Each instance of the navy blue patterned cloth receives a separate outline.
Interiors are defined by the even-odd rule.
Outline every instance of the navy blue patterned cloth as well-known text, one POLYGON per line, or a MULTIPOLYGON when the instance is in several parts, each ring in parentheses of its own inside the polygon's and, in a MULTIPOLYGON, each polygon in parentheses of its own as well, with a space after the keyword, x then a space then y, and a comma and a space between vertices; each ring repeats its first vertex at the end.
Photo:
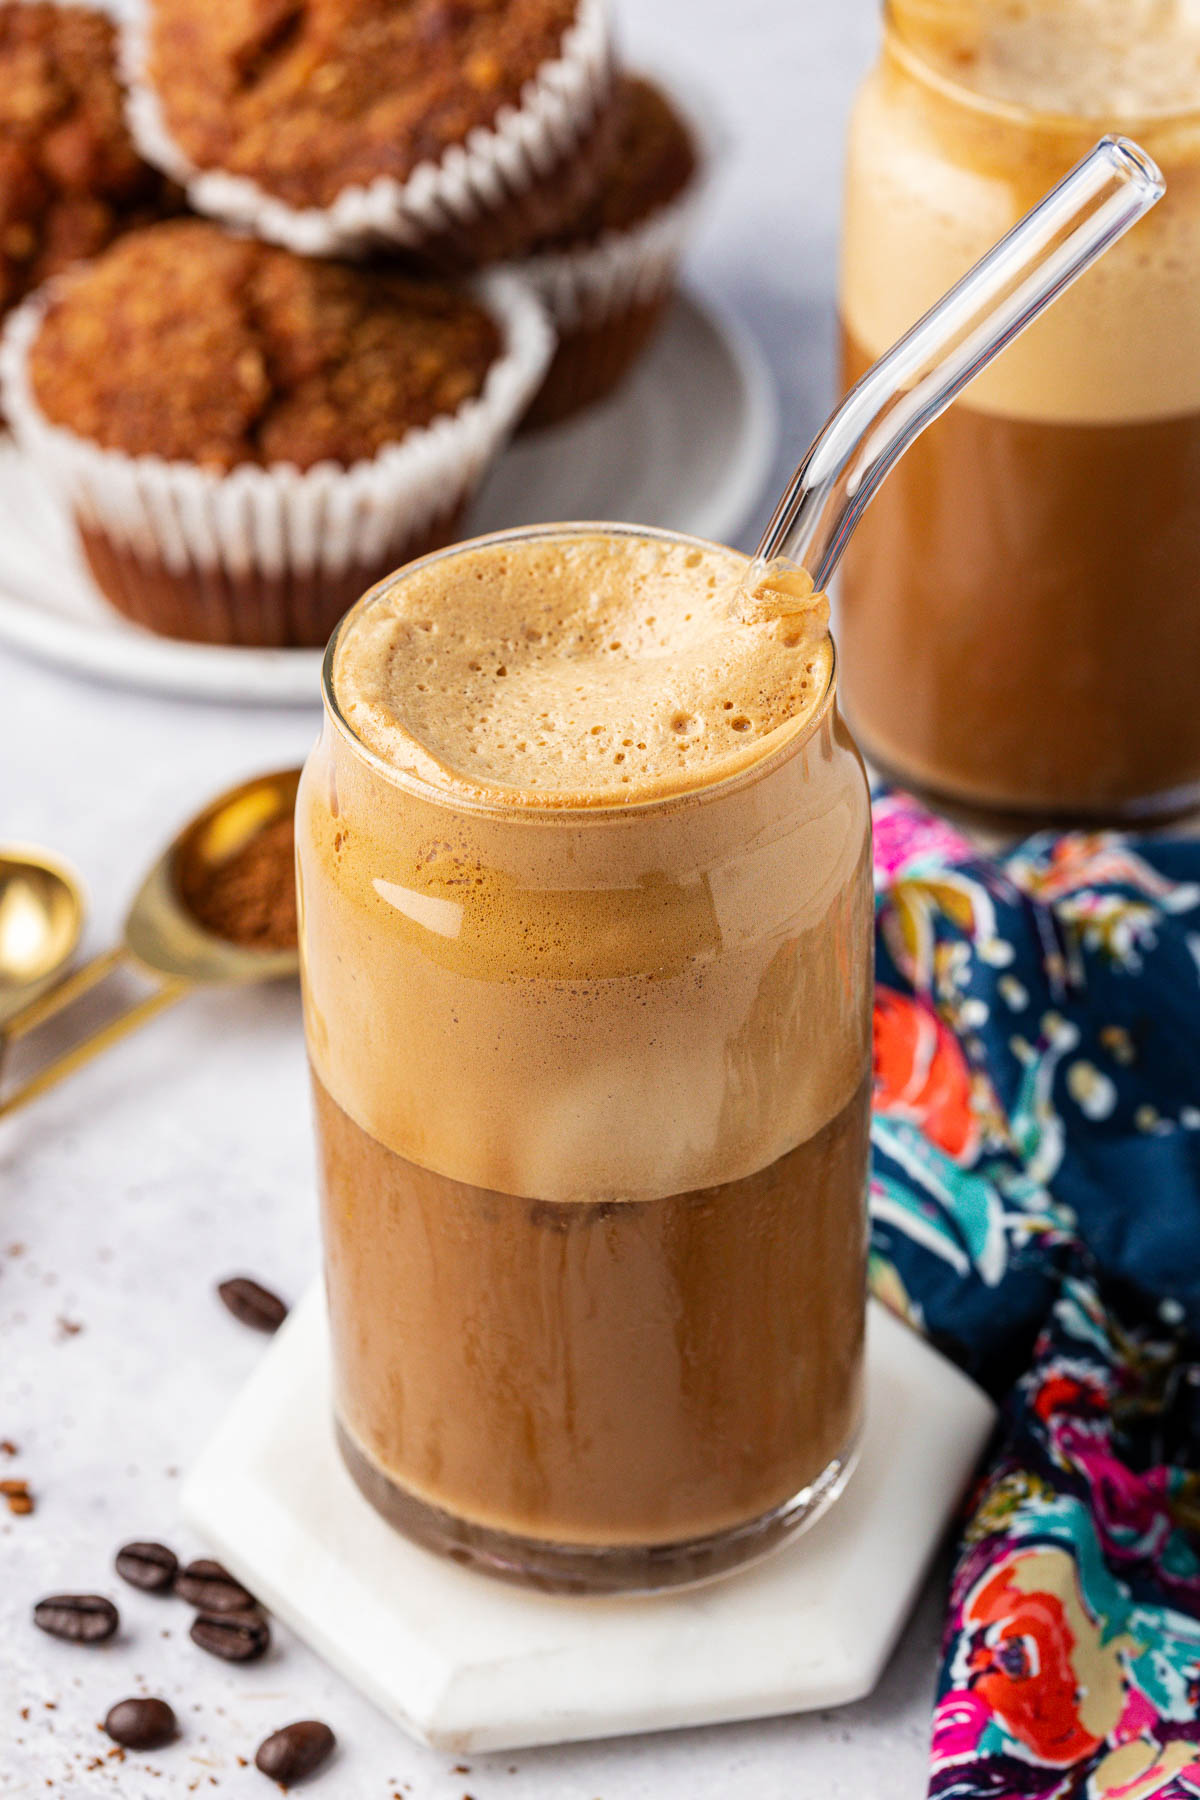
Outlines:
POLYGON ((997 1450, 970 1507, 954 1571, 933 1739, 930 1794, 964 1800, 1021 1795, 1095 1800, 1200 1797, 1200 1033, 1200 841, 1131 841, 1107 834, 1039 835, 995 860, 903 794, 876 799, 877 963, 872 1189, 873 1290, 989 1389, 1004 1406, 997 1450))

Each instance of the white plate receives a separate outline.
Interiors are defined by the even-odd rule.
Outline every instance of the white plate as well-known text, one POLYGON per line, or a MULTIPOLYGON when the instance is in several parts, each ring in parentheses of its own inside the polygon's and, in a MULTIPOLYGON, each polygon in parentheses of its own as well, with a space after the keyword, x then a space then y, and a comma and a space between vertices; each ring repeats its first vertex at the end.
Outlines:
MULTIPOLYGON (((760 352, 743 328, 696 298, 682 297, 633 376, 613 399, 575 421, 516 442, 496 466, 468 517, 468 535, 513 525, 577 518, 611 519, 670 528, 721 541, 735 537, 760 499, 779 435, 776 398, 760 352)), ((256 650, 196 645, 156 637, 125 622, 98 595, 77 552, 71 528, 13 444, 0 444, 0 641, 73 671, 119 684, 205 699, 280 704, 311 703, 317 698, 321 652, 310 650, 256 650)))

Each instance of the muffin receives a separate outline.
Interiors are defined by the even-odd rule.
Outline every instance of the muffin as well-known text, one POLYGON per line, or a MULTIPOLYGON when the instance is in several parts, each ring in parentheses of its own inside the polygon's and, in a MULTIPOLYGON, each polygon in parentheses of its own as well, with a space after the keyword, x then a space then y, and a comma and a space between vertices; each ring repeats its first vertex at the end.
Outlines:
POLYGON ((617 137, 596 194, 565 230, 543 240, 519 269, 543 297, 558 335, 558 348, 546 378, 524 422, 527 427, 558 422, 613 391, 650 340, 673 293, 678 264, 695 212, 703 161, 698 134, 671 99, 649 80, 631 75, 620 78, 616 95, 617 137))
POLYGON ((7 311, 34 287, 78 259, 100 253, 123 229, 177 208, 182 197, 136 151, 124 119, 122 90, 118 79, 114 25, 105 15, 85 7, 16 1, 0 6, 0 311, 7 311))
POLYGON ((196 208, 306 254, 358 254, 382 246, 402 246, 441 270, 461 270, 524 253, 536 238, 559 228, 591 194, 611 140, 612 78, 605 0, 277 0, 238 0, 236 7, 208 0, 144 0, 125 32, 125 64, 131 86, 130 120, 144 154, 185 185, 196 208))
POLYGON ((128 618, 170 637, 255 646, 319 646, 356 595, 401 562, 453 538, 466 502, 542 377, 553 341, 539 301, 512 275, 487 276, 470 292, 368 266, 308 260, 199 220, 179 220, 127 233, 96 260, 70 271, 10 316, 0 356, 4 398, 15 436, 73 512, 88 563, 103 593, 128 618))

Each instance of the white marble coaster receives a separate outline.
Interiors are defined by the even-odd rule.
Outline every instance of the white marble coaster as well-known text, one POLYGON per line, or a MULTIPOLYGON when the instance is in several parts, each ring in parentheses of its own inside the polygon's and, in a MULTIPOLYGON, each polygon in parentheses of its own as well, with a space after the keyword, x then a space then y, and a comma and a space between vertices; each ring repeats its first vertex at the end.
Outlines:
POLYGON ((873 1689, 992 1424, 994 1408, 977 1387, 880 1306, 871 1306, 867 1419, 860 1462, 841 1500, 805 1534, 757 1565, 704 1587, 652 1599, 576 1599, 527 1593, 437 1558, 402 1539, 366 1504, 339 1460, 331 1427, 328 1346, 322 1294, 313 1290, 294 1311, 190 1475, 182 1497, 186 1516, 266 1605, 411 1734, 437 1748, 459 1752, 505 1749, 764 1716, 850 1702, 873 1689))

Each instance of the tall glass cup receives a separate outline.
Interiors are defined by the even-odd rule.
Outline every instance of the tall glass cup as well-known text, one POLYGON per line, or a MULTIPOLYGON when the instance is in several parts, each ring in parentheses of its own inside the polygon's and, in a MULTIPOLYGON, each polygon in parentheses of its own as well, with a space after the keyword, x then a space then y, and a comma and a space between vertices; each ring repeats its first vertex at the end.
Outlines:
POLYGON ((935 796, 990 810, 1134 822, 1180 811, 1200 800, 1200 604, 1200 44, 1200 28, 1185 10, 1128 0, 1058 0, 1054 6, 1013 7, 1000 0, 889 0, 881 59, 859 93, 850 135, 841 293, 844 375, 847 385, 1110 127, 1133 134, 1165 172, 1167 197, 970 386, 902 459, 863 518, 843 561, 841 628, 848 715, 865 750, 890 772, 935 796))
POLYGON ((649 1589, 710 1576, 781 1541, 837 1493, 855 1451, 862 1401, 872 930, 869 801, 861 761, 838 715, 833 677, 802 728, 773 731, 733 776, 625 805, 542 806, 469 798, 395 766, 362 741, 339 683, 343 650, 400 583, 469 553, 519 557, 522 545, 600 536, 615 555, 627 539, 692 545, 666 535, 590 525, 505 534, 423 560, 367 595, 342 623, 325 660, 323 732, 302 776, 297 821, 306 1030, 314 1082, 339 1440, 350 1472, 375 1507, 418 1542, 497 1574, 567 1591, 649 1589))

